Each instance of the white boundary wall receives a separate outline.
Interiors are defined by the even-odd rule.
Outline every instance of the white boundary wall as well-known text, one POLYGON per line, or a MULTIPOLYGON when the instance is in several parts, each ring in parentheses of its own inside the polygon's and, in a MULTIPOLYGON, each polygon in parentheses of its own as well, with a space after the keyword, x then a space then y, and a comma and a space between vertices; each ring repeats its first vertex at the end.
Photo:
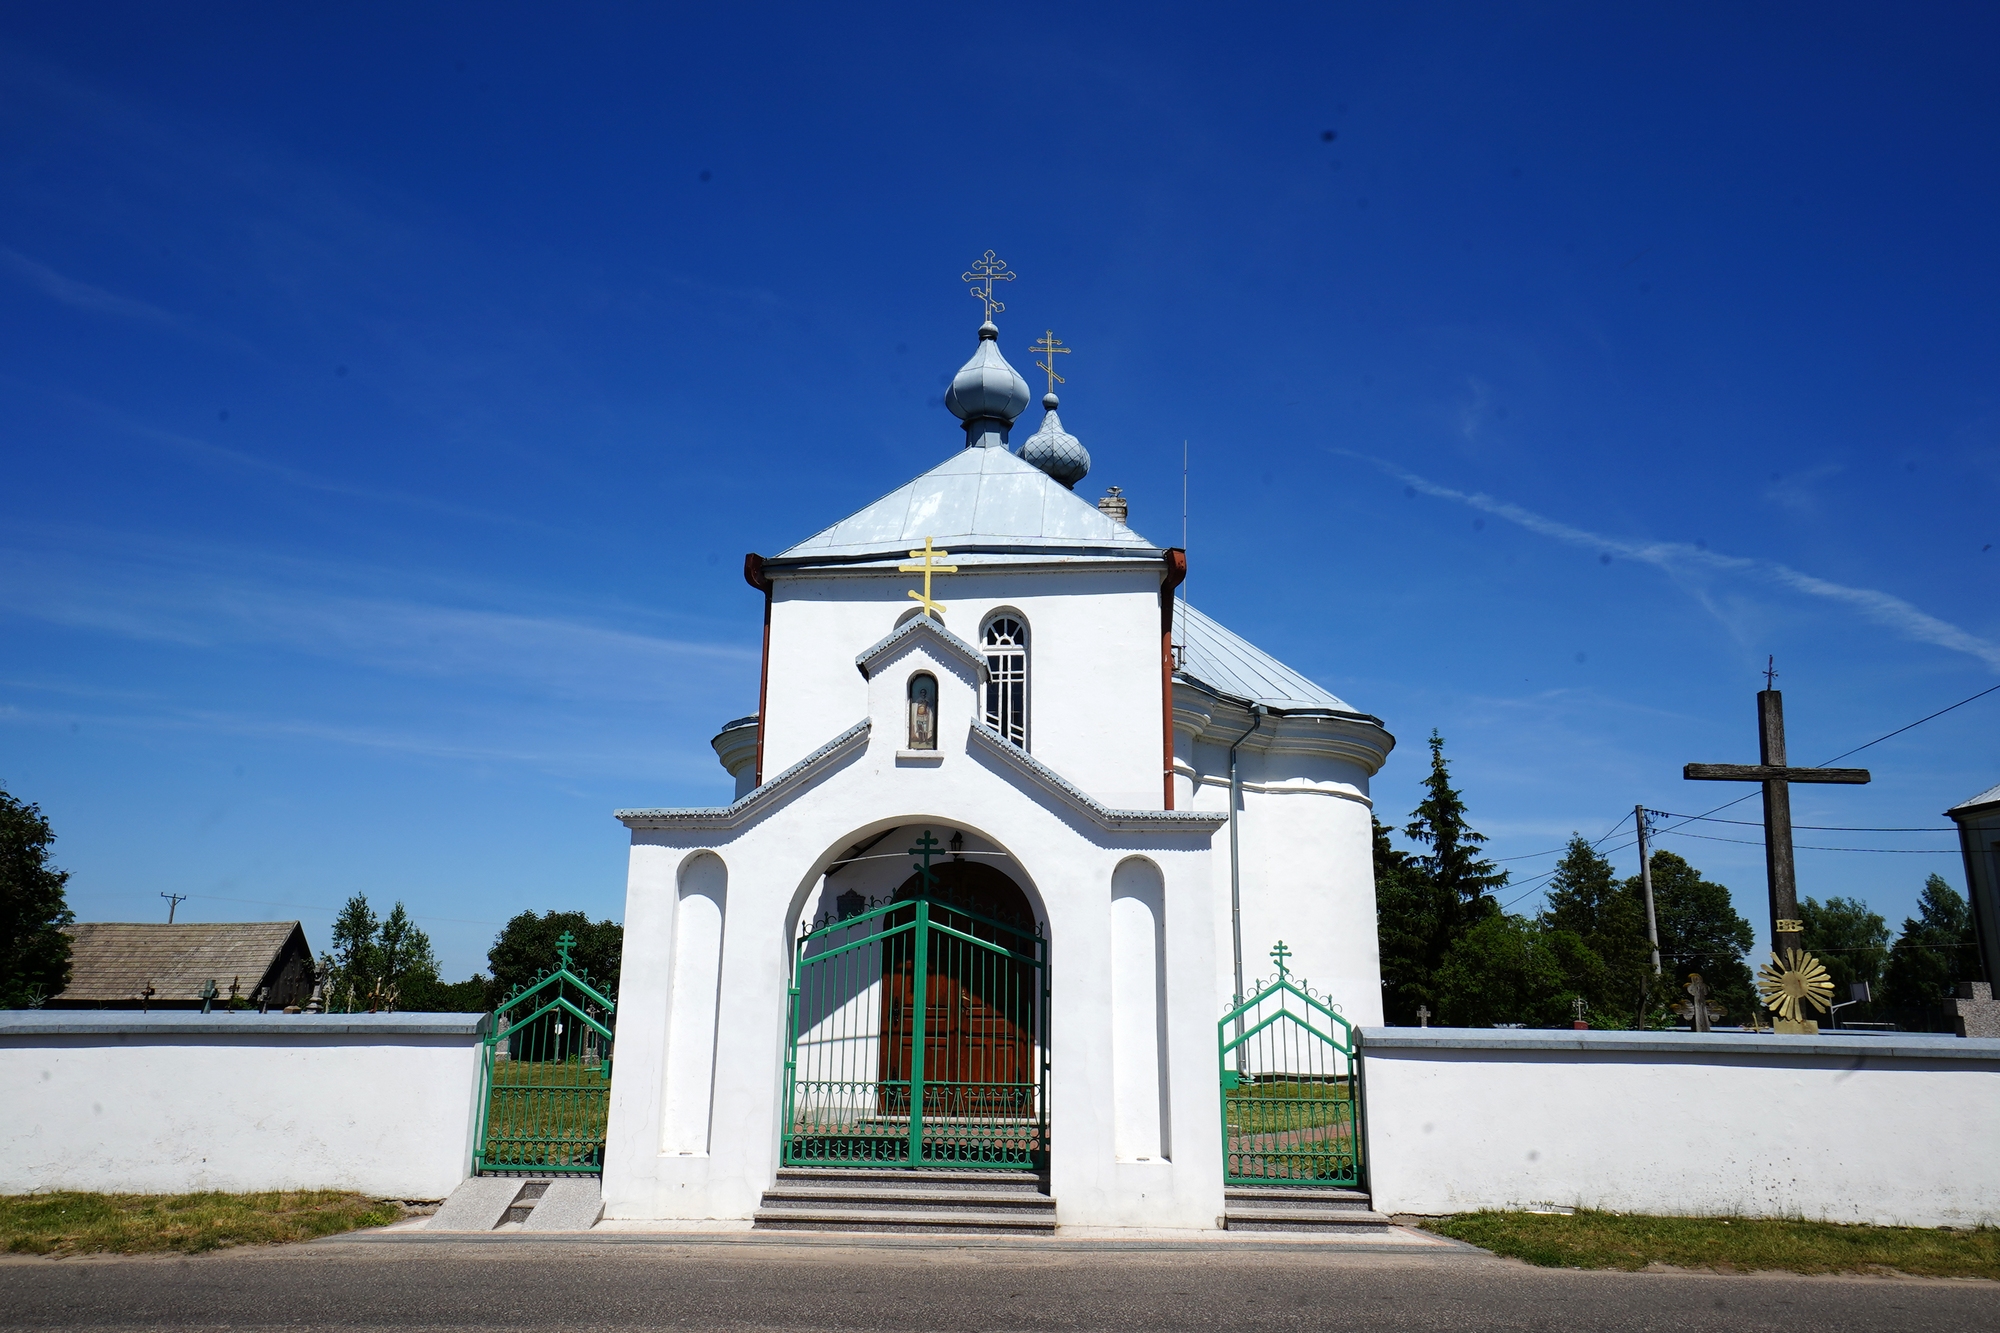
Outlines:
POLYGON ((144 1193, 334 1188, 405 1199, 443 1198, 469 1174, 478 1090, 478 1064, 486 1014, 298 1015, 21 1011, 0 1013, 0 1194, 69 1190, 144 1193))
POLYGON ((1914 1035, 1868 1037, 1370 1028, 1363 1029, 1369 1171, 1375 1208, 1390 1213, 1439 1214, 1555 1205, 1653 1214, 1793 1217, 1890 1225, 1957 1226, 2000 1223, 2000 1041, 1914 1035))

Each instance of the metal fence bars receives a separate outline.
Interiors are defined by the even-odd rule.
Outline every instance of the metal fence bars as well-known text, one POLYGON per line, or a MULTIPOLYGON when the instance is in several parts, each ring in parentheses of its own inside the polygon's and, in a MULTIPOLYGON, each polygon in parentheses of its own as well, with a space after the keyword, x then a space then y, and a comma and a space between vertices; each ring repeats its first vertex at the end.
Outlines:
POLYGON ((1048 942, 1034 923, 1005 920, 937 887, 879 905, 845 894, 837 914, 808 930, 797 943, 790 993, 783 1158, 786 1165, 1013 1168, 1038 1169, 1047 1159, 1048 942))
POLYGON ((521 989, 495 1010, 493 1030, 485 1040, 482 1069, 485 1086, 474 1153, 474 1174, 513 1172, 596 1174, 602 1172, 610 1089, 615 1001, 569 964, 570 935, 559 941, 560 967, 521 989))
POLYGON ((1353 1026, 1326 1001, 1289 976, 1284 961, 1289 952, 1281 942, 1272 953, 1279 966, 1278 977, 1227 1011, 1219 1026, 1220 1076, 1226 1183, 1315 1186, 1359 1186, 1363 1178, 1361 1119, 1362 1058, 1353 1026))

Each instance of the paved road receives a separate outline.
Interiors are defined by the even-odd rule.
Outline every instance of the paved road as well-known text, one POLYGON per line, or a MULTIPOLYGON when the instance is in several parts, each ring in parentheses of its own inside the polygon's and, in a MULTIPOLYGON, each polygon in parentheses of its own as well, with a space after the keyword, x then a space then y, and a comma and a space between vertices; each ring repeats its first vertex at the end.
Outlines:
POLYGON ((783 1329, 787 1330, 1410 1329, 1801 1330, 1819 1333, 2000 1329, 2000 1283, 1550 1271, 1466 1253, 1408 1255, 1279 1248, 950 1245, 928 1242, 771 1244, 767 1240, 672 1242, 651 1238, 616 1242, 471 1243, 338 1241, 178 1259, 8 1260, 0 1263, 0 1329, 783 1329))

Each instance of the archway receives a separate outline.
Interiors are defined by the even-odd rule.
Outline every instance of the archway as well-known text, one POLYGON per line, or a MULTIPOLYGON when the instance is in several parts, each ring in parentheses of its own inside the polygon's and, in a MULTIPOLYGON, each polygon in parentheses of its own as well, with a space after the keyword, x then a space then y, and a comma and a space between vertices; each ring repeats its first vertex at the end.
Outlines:
POLYGON ((952 859, 912 874, 885 900, 846 896, 797 941, 788 1029, 785 1165, 1040 1168, 1047 1162, 1048 947, 1023 887, 1002 870, 976 859, 952 859))

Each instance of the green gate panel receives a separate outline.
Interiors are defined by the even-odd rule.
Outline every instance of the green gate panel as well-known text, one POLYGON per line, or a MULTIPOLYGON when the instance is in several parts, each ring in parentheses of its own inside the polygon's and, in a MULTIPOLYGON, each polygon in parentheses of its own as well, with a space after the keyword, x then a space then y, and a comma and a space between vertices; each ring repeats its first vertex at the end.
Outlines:
POLYGON ((1364 1180, 1362 1117, 1362 1057, 1353 1027, 1328 1001, 1288 975, 1288 951, 1281 941, 1273 951, 1278 977, 1229 1009, 1219 1024, 1221 1113, 1226 1183, 1274 1186, 1360 1187, 1364 1180))
POLYGON ((475 1138, 474 1173, 598 1174, 602 1173, 612 1064, 614 1000, 569 964, 574 938, 566 932, 558 941, 559 966, 521 989, 495 1010, 493 1026, 484 1044, 479 1122, 475 1138))

